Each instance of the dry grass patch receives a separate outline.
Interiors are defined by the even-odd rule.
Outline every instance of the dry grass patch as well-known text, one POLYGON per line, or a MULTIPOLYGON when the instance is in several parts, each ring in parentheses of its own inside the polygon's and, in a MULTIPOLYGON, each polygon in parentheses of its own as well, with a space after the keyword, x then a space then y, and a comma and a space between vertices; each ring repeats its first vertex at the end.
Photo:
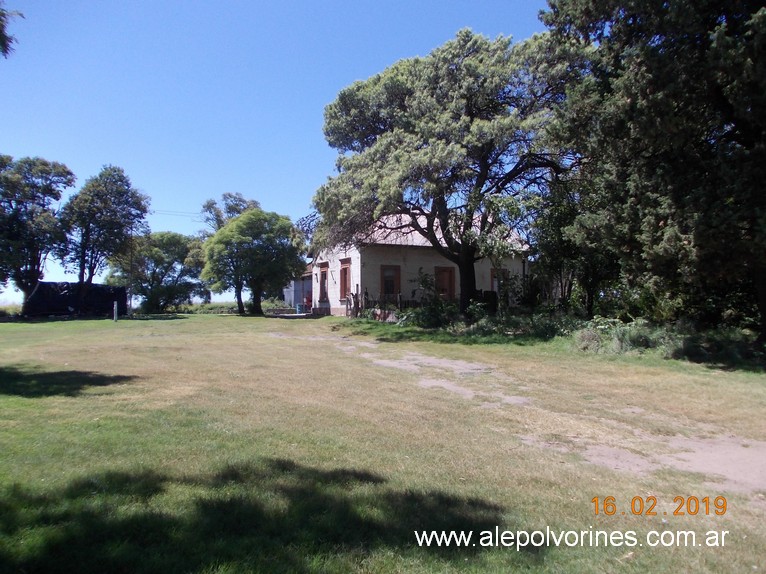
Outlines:
POLYGON ((766 550, 762 489, 757 481, 739 490, 702 469, 685 466, 680 450, 707 440, 746 441, 756 458, 766 432, 762 425, 766 394, 763 376, 625 358, 582 357, 558 342, 531 346, 471 346, 386 342, 349 334, 336 319, 308 321, 207 316, 162 321, 10 323, 0 325, 0 425, 0 514, 9 527, 0 533, 0 570, 55 570, 54 565, 78 565, 80 571, 440 572, 529 570, 543 572, 636 571, 739 571, 759 567, 766 550), (483 529, 498 526, 502 529, 653 529, 732 530, 725 548, 547 548, 521 553, 504 548, 425 549, 415 545, 415 529, 483 529), (726 495, 731 504, 726 516, 647 517, 594 515, 592 497, 615 496, 623 508, 634 497, 656 496, 665 512, 677 496, 726 495), (650 464, 645 468, 631 467, 630 461, 650 464))

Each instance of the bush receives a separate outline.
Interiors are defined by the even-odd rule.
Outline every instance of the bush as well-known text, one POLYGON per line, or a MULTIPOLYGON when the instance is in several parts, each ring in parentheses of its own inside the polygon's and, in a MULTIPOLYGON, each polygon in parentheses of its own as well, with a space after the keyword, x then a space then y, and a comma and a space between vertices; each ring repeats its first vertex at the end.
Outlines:
POLYGON ((422 294, 420 306, 410 309, 400 317, 399 323, 403 325, 413 325, 423 328, 432 329, 445 327, 455 322, 459 315, 458 308, 454 303, 445 301, 437 291, 434 277, 421 271, 416 281, 418 288, 422 294))
POLYGON ((288 307, 286 303, 283 299, 279 299, 274 297, 270 297, 262 300, 261 303, 261 307, 264 312, 270 311, 274 309, 282 309, 288 307))
POLYGON ((621 354, 635 352, 641 353, 653 349, 660 353, 662 357, 723 365, 734 367, 750 367, 762 370, 766 365, 766 353, 755 345, 755 333, 744 329, 728 328, 724 327, 706 331, 696 331, 689 322, 681 321, 668 325, 658 325, 640 318, 630 323, 623 323, 618 320, 599 317, 595 317, 574 335, 574 344, 579 350, 588 352, 621 354))
POLYGON ((429 301, 418 307, 411 308, 401 315, 399 320, 399 324, 404 325, 412 325, 428 329, 434 329, 446 327, 454 323, 459 315, 458 309, 456 305, 437 298, 429 301))
POLYGON ((715 363, 730 366, 749 366, 756 367, 760 370, 766 369, 766 351, 755 343, 756 339, 755 333, 745 329, 739 329, 730 327, 700 332, 688 332, 678 335, 674 345, 668 347, 665 354, 666 358, 683 359, 695 362, 715 363))
POLYGON ((673 336, 667 328, 655 326, 643 319, 637 319, 631 323, 624 323, 618 319, 596 316, 585 324, 584 328, 575 333, 575 345, 579 350, 591 352, 609 352, 618 354, 636 351, 641 352, 648 349, 658 348, 671 342, 673 336))
POLYGON ((579 350, 583 351, 599 353, 603 345, 601 333, 592 328, 586 328, 576 332, 574 336, 575 344, 579 350))
POLYGON ((185 304, 177 306, 174 310, 176 313, 185 314, 238 314, 237 304, 234 302, 225 302, 222 303, 185 304))
POLYGON ((10 304, 12 305, 5 305, 0 308, 0 317, 7 317, 16 316, 20 315, 21 311, 21 305, 16 305, 10 304))

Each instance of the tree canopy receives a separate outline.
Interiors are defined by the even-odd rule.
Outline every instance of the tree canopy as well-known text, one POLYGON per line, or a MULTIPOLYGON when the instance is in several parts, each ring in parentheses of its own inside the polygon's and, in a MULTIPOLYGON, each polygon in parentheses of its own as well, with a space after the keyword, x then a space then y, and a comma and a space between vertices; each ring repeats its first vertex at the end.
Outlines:
POLYGON ((231 289, 235 290, 239 312, 244 313, 242 293, 237 291, 239 285, 245 285, 251 292, 251 314, 262 315, 261 298, 264 291, 280 289, 301 272, 304 266, 302 236, 287 217, 257 208, 250 208, 227 223, 204 243, 206 265, 202 272, 202 277, 216 293, 231 289))
POLYGON ((570 83, 557 127, 562 143, 584 158, 584 168, 578 175, 589 183, 580 187, 582 199, 576 224, 582 232, 598 238, 600 245, 618 254, 623 284, 645 303, 637 310, 659 319, 671 319, 685 313, 716 325, 725 314, 748 312, 742 308, 760 306, 762 337, 766 334, 766 196, 761 189, 766 170, 766 7, 756 1, 698 3, 687 0, 632 2, 616 0, 552 0, 545 19, 557 44, 578 52, 579 81, 570 83))
POLYGON ((25 301, 43 277, 46 259, 54 247, 64 235, 57 217, 56 203, 60 200, 63 190, 74 185, 75 176, 65 165, 40 158, 24 158, 14 161, 11 156, 0 156, 0 279, 3 283, 10 278, 24 295, 25 301))
POLYGON ((400 61, 376 76, 345 88, 325 111, 325 135, 330 145, 338 150, 338 174, 319 189, 313 201, 322 218, 314 239, 321 244, 358 241, 377 227, 394 227, 423 235, 445 258, 455 263, 460 270, 461 308, 465 310, 475 291, 474 261, 482 257, 479 237, 492 235, 512 217, 523 217, 525 197, 544 184, 546 174, 560 165, 562 159, 537 136, 549 118, 550 105, 559 97, 562 89, 553 82, 539 80, 544 67, 547 78, 557 74, 555 56, 542 37, 514 46, 505 37, 492 40, 465 30, 426 57, 400 61))
POLYGON ((190 302, 194 296, 205 297, 206 291, 199 277, 204 263, 201 239, 172 232, 156 232, 134 238, 132 249, 109 259, 110 272, 107 279, 107 283, 129 286, 131 294, 142 297, 142 308, 145 313, 164 313, 171 307, 190 302))
POLYGON ((80 191, 69 199, 62 209, 61 220, 68 237, 59 250, 62 260, 78 271, 79 284, 90 284, 95 276, 106 268, 108 259, 122 252, 129 244, 130 238, 145 231, 144 219, 148 211, 149 198, 132 187, 130 180, 121 167, 105 166, 97 176, 89 178, 80 191))

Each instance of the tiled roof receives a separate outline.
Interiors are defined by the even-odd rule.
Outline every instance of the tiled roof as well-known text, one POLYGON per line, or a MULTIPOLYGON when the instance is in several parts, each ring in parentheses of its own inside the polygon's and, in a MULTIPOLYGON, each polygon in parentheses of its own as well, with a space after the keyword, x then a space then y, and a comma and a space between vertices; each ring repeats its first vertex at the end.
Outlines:
MULTIPOLYGON (((364 239, 361 243, 369 245, 392 245, 399 246, 432 247, 430 241, 411 227, 407 225, 408 216, 389 215, 381 218, 376 226, 364 239)), ((527 250, 528 246, 516 232, 513 232, 508 241, 521 251, 527 250)), ((441 233, 437 229, 437 236, 441 237, 441 233)), ((424 218, 422 223, 425 224, 424 218)))

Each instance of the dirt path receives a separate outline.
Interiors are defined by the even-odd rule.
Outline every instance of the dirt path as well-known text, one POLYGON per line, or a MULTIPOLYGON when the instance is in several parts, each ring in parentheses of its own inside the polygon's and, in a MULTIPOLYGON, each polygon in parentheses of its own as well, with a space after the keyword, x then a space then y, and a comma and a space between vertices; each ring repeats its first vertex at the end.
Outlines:
MULTIPOLYGON (((586 440, 570 443, 551 443, 534 436, 518 436, 523 443, 533 447, 554 449, 563 452, 577 452, 589 463, 606 467, 616 471, 644 475, 666 468, 678 471, 704 474, 713 489, 753 495, 766 504, 766 441, 754 441, 731 435, 710 438, 681 436, 659 437, 633 429, 633 433, 647 446, 643 451, 667 453, 649 456, 626 449, 586 440)), ((347 353, 353 353, 375 365, 419 375, 418 385, 424 389, 451 394, 457 400, 472 401, 480 408, 534 408, 544 410, 529 397, 505 394, 502 390, 477 390, 470 388, 462 382, 478 375, 493 374, 492 365, 444 358, 408 351, 395 358, 383 358, 376 351, 377 343, 345 341, 337 347, 347 353)), ((634 409, 631 414, 642 415, 644 410, 634 409)), ((516 382, 505 375, 499 379, 516 382)), ((703 434, 710 435, 709 428, 703 434)), ((518 390, 525 387, 514 385, 518 390)), ((549 415, 556 414, 546 410, 549 415)))

